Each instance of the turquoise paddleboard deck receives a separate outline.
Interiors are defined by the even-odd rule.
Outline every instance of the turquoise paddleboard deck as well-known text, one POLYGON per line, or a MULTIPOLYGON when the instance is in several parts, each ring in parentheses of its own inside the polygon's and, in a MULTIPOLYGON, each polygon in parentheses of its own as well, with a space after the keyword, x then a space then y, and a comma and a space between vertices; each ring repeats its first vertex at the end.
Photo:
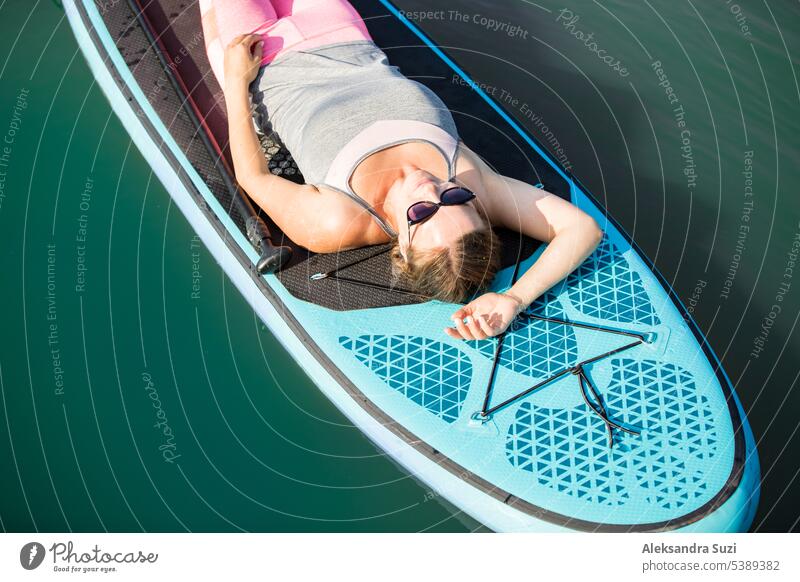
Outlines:
MULTIPOLYGON (((247 235, 247 207, 231 187, 215 148, 227 142, 224 105, 204 53, 198 7, 192 2, 147 0, 144 11, 136 0, 96 3, 92 0, 71 0, 64 3, 72 28, 96 78, 131 137, 207 247, 263 321, 333 403, 393 460, 464 512, 497 531, 747 531, 757 508, 760 475, 755 443, 743 409, 716 356, 671 288, 594 198, 489 97, 473 86, 466 73, 387 1, 354 1, 376 41, 405 75, 431 86, 451 108, 463 140, 500 172, 542 187, 580 206, 597 220, 606 234, 598 249, 577 271, 535 303, 502 338, 464 343, 442 334, 455 305, 428 301, 391 282, 385 246, 325 255, 309 253, 288 240, 269 220, 274 244, 293 248, 293 257, 278 274, 261 275, 255 267, 260 255, 247 235)), ((543 251, 539 242, 503 231, 504 265, 492 287, 502 290, 543 251)), ((272 171, 299 182, 303 178, 275 134, 262 142, 272 171)))

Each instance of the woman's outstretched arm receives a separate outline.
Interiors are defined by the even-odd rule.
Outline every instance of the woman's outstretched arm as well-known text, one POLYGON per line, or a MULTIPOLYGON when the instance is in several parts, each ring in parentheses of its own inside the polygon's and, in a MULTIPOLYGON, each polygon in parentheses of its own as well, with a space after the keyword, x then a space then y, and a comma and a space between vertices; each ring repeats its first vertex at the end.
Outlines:
POLYGON ((445 328, 450 337, 461 339, 483 339, 503 332, 515 317, 535 300, 579 266, 594 250, 602 238, 602 231, 593 218, 572 204, 553 194, 514 179, 494 173, 486 167, 483 173, 487 192, 485 205, 492 224, 515 230, 531 237, 548 243, 547 248, 528 270, 505 293, 486 293, 452 314, 456 328, 445 328))

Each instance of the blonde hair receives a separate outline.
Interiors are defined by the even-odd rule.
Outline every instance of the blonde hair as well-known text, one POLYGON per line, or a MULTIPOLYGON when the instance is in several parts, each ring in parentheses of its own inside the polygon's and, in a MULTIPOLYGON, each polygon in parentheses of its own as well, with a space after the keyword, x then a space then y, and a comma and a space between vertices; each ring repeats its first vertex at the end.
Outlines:
POLYGON ((500 265, 501 248, 498 238, 489 226, 464 234, 452 247, 415 251, 409 247, 406 260, 400 252, 399 242, 395 241, 391 254, 394 274, 408 281, 414 292, 430 298, 453 303, 464 302, 474 293, 488 286, 494 278, 500 265))

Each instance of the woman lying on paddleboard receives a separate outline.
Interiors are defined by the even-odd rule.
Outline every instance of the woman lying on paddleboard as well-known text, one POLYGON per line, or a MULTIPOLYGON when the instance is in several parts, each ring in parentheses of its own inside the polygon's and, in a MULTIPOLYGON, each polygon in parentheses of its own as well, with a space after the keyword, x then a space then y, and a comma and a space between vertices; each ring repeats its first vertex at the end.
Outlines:
POLYGON ((419 293, 448 302, 461 302, 491 282, 499 266, 500 246, 491 226, 506 227, 549 244, 540 257, 506 293, 484 293, 452 314, 455 327, 445 329, 452 338, 481 339, 501 333, 520 311, 577 267, 598 245, 603 233, 591 217, 560 197, 493 171, 460 140, 450 111, 430 89, 404 77, 373 42, 360 16, 346 0, 200 0, 203 27, 210 63, 224 91, 228 114, 230 146, 237 181, 290 239, 313 252, 327 253, 393 241, 392 265, 419 293), (251 101, 261 130, 274 130, 290 150, 307 183, 300 185, 270 173, 252 120, 251 101))

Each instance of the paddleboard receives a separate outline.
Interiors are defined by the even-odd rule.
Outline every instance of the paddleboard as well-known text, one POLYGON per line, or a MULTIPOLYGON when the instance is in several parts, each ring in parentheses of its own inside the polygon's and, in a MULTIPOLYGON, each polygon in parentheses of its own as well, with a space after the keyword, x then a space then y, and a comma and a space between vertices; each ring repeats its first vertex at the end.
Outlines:
MULTIPOLYGON (((494 531, 747 531, 758 504, 760 470, 753 436, 740 402, 717 357, 668 282, 575 177, 563 167, 444 51, 386 0, 354 0, 376 42, 405 75, 431 86, 452 111, 462 139, 500 172, 536 184, 574 203, 595 218, 606 234, 596 251, 568 278, 534 303, 502 337, 479 341, 455 341, 442 333, 456 305, 424 300, 391 282, 386 249, 370 248, 327 255, 313 254, 295 245, 244 199, 230 179, 224 104, 204 52, 197 4, 178 0, 119 1, 64 0, 69 21, 91 70, 135 144, 201 239, 262 320, 334 405, 405 470, 457 507, 494 531)), ((543 245, 512 232, 502 232, 505 259, 491 288, 502 291, 541 254, 543 245)), ((262 138, 272 172, 299 182, 303 178, 276 134, 262 138)))

